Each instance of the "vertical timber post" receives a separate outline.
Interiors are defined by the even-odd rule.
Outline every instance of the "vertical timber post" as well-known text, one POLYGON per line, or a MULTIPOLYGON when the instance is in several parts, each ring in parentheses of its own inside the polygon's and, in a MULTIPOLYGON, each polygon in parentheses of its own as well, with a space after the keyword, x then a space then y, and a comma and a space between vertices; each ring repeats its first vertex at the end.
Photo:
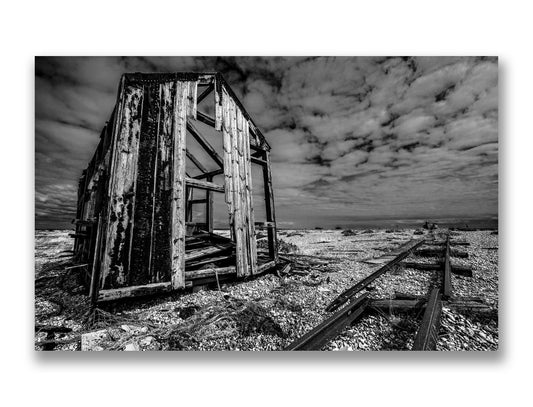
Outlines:
POLYGON ((186 150, 186 119, 187 109, 188 87, 187 82, 177 81, 173 113, 173 138, 174 142, 173 159, 172 211, 171 242, 172 263, 171 280, 172 288, 176 289, 184 287, 185 283, 185 246, 186 224, 185 214, 186 200, 185 170, 186 150))
MULTIPOLYGON (((206 220, 205 218, 206 228, 208 233, 213 233, 213 192, 210 190, 206 190, 206 208, 205 212, 206 220)), ((207 179, 208 182, 213 182, 213 176, 208 176, 207 179)))
POLYGON ((278 261, 277 240, 277 233, 275 220, 274 201, 272 182, 271 169, 270 152, 266 149, 263 154, 267 166, 263 166, 263 172, 265 196, 266 220, 272 224, 267 227, 269 257, 273 259, 277 262, 278 261))

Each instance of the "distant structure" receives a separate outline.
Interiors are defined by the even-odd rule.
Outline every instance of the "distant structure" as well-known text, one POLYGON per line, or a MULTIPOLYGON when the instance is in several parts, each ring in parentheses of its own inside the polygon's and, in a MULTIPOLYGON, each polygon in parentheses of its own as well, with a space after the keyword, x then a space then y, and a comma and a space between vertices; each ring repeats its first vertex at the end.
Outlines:
POLYGON ((423 228, 429 230, 431 230, 438 229, 438 225, 435 223, 429 222, 427 219, 424 223, 423 228))
POLYGON ((231 278, 257 275, 275 266, 278 259, 275 215, 271 173, 270 148, 264 137, 220 73, 180 73, 158 74, 133 73, 122 75, 114 111, 102 131, 97 149, 79 182, 74 249, 77 260, 91 265, 87 281, 94 302, 159 293, 231 278), (230 231, 230 238, 213 233, 215 211, 214 194, 224 195, 225 209, 222 218, 230 231), (268 250, 261 252, 257 250, 256 229, 267 229, 268 250), (254 207, 261 206, 261 214, 254 214, 254 207))

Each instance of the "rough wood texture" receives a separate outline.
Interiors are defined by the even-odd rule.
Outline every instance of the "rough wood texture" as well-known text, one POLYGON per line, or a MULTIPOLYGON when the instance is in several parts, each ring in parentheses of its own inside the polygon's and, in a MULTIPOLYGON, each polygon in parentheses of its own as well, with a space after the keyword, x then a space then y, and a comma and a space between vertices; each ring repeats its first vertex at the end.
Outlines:
POLYGON ((185 286, 185 241, 186 231, 185 208, 186 203, 185 194, 186 187, 185 180, 186 122, 188 87, 186 82, 176 82, 176 88, 174 104, 173 137, 174 142, 172 208, 172 229, 171 233, 172 255, 172 270, 171 275, 172 287, 175 289, 180 288, 185 286))
POLYGON ((159 138, 154 200, 154 211, 152 231, 152 257, 150 275, 150 283, 169 281, 171 276, 171 225, 172 219, 171 214, 172 196, 173 144, 173 112, 175 92, 175 82, 161 84, 161 101, 159 123, 159 138))
POLYGON ((222 93, 222 122, 224 154, 225 199, 228 206, 230 227, 236 247, 236 266, 238 277, 257 273, 257 254, 251 192, 251 167, 249 144, 249 134, 247 124, 242 113, 234 101, 223 88, 222 93))
MULTIPOLYGON (((103 128, 98 146, 79 182, 74 251, 80 263, 89 263, 91 268, 90 294, 94 301, 99 300, 98 291, 103 290, 103 297, 114 297, 110 290, 134 288, 116 292, 118 296, 141 295, 137 287, 170 282, 173 289, 185 287, 185 240, 187 229, 197 231, 199 227, 211 233, 213 229, 213 192, 224 192, 230 216, 231 240, 236 248, 236 273, 241 277, 261 273, 274 266, 277 250, 272 188, 268 154, 270 147, 242 105, 220 75, 212 73, 185 73, 151 74, 134 73, 123 75, 114 109, 109 122, 103 128), (268 227, 271 261, 258 267, 252 191, 251 160, 265 168, 266 188, 269 192, 268 227), (205 223, 187 223, 187 190, 192 193, 194 187, 205 190, 205 199, 189 199, 190 204, 201 203, 206 205, 205 223), (207 141, 194 126, 194 118, 222 131, 224 142, 223 158, 207 141), (221 169, 212 171, 185 149, 188 130, 221 169), (197 102, 209 96, 212 91, 215 104, 214 118, 197 111, 197 102), (193 179, 185 173, 186 154, 203 173, 193 179), (224 173, 224 185, 214 184, 213 177, 224 173)), ((223 246, 227 241, 213 240, 223 246)))
POLYGON ((124 86, 123 100, 117 113, 117 121, 116 138, 114 144, 114 155, 112 160, 111 177, 108 194, 110 198, 106 231, 105 252, 103 259, 100 288, 116 288, 127 284, 127 272, 129 265, 129 255, 132 233, 132 217, 135 201, 134 195, 141 124, 141 116, 143 101, 143 87, 131 86, 124 86))
MULTIPOLYGON (((401 262, 400 265, 406 268, 410 268, 418 270, 439 271, 444 268, 444 264, 440 262, 438 263, 430 263, 408 262, 401 262)), ((471 277, 473 276, 473 274, 471 266, 466 266, 454 264, 450 264, 452 274, 457 274, 462 276, 471 277)))
POLYGON ((224 186, 213 183, 214 182, 203 181, 193 178, 185 177, 185 181, 187 185, 188 186, 196 188, 208 190, 216 192, 224 192, 225 187, 224 186))
POLYGON ((120 299, 150 295, 163 293, 168 292, 173 288, 170 282, 164 282, 160 283, 149 284, 140 286, 131 286, 117 289, 101 290, 98 295, 98 302, 103 302, 112 301, 120 299))
POLYGON ((436 346, 438 332, 440 324, 440 316, 442 308, 441 296, 440 289, 434 288, 430 293, 429 298, 426 305, 426 309, 418 332, 415 338, 412 350, 417 351, 435 350, 436 346))
POLYGON ((446 241, 446 246, 444 250, 444 265, 443 274, 444 272, 443 279, 443 298, 446 299, 450 298, 452 295, 451 271, 450 258, 450 251, 449 235, 446 241))
POLYGON ((263 169, 265 204, 267 221, 271 226, 267 231, 269 247, 269 256, 276 261, 278 260, 277 237, 277 233, 275 220, 274 199, 272 180, 271 169, 270 155, 269 151, 264 151, 264 158, 267 164, 268 165, 262 167, 263 169))
POLYGON ((160 88, 159 84, 155 83, 145 86, 144 93, 141 129, 135 187, 135 201, 131 245, 128 279, 128 285, 136 286, 151 283, 153 280, 149 274, 151 269, 152 239, 152 231, 154 211, 154 191, 157 160, 158 138, 159 132, 160 88))

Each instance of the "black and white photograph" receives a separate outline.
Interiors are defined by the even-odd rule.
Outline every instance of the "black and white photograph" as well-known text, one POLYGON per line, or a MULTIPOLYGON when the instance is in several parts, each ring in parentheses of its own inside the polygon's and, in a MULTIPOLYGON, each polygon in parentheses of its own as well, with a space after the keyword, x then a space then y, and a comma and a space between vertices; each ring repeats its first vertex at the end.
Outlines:
POLYGON ((177 56, 35 56, 35 190, 34 351, 48 351, 340 351, 344 352, 387 351, 497 351, 499 347, 499 56, 177 56))

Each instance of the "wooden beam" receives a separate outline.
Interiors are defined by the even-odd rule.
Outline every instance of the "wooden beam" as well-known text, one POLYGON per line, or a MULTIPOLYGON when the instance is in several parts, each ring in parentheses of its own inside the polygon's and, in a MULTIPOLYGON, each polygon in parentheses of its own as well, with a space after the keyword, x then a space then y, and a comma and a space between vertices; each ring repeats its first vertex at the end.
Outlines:
POLYGON ((202 122, 214 128, 215 126, 215 119, 199 111, 197 113, 197 120, 202 122))
POLYGON ((135 207, 135 195, 130 192, 135 190, 136 183, 137 165, 144 95, 143 88, 135 86, 125 86, 123 80, 121 86, 119 102, 113 130, 113 146, 111 160, 110 177, 108 183, 108 203, 106 215, 104 222, 102 253, 103 253, 100 276, 100 289, 106 283, 113 284, 113 280, 118 281, 126 281, 127 268, 130 258, 131 240, 126 236, 132 236, 133 222, 132 218, 135 207))
POLYGON ((173 137, 174 143, 172 203, 171 212, 171 235, 172 271, 171 275, 172 287, 175 289, 185 286, 185 254, 186 220, 185 216, 186 208, 186 196, 185 169, 186 153, 185 149, 186 137, 186 126, 187 122, 186 118, 188 90, 187 85, 183 82, 177 81, 174 102, 174 109, 173 137))
MULTIPOLYGON (((408 262, 401 262, 400 265, 406 268, 410 268, 418 270, 438 271, 442 270, 444 266, 442 262, 436 263, 430 263, 408 262)), ((450 262, 451 273, 467 277, 472 277, 473 275, 471 266, 467 266, 452 264, 450 262)))
POLYGON ((206 181, 202 181, 194 178, 185 177, 186 184, 187 186, 202 189, 208 190, 216 192, 224 192, 224 186, 211 182, 206 181))
POLYGON ((452 295, 451 271, 450 260, 450 250, 449 235, 446 241, 446 247, 444 253, 444 268, 443 273, 444 271, 443 282, 443 298, 446 299, 450 298, 452 295))
POLYGON ((276 266, 276 261, 272 260, 268 262, 261 265, 258 265, 256 275, 257 273, 257 275, 267 271, 272 268, 276 266))
MULTIPOLYGON (((222 168, 223 166, 223 161, 221 157, 205 138, 201 134, 190 122, 187 122, 187 128, 188 130, 196 140, 204 149, 217 164, 222 168)), ((202 113, 198 112, 196 113, 199 115, 202 113)))
POLYGON ((208 201, 205 199, 194 199, 189 202, 192 204, 204 204, 208 201))
POLYGON ((187 149, 186 150, 186 155, 201 172, 205 174, 205 173, 209 172, 207 170, 197 158, 187 149))
POLYGON ((415 338, 412 350, 417 351, 435 350, 437 341, 438 332, 440 324, 440 316, 442 308, 440 288, 434 288, 430 293, 425 312, 418 332, 415 338))
POLYGON ((186 276, 187 280, 191 280, 209 277, 215 276, 215 274, 222 275, 236 274, 236 270, 235 266, 229 266, 231 267, 215 268, 204 269, 196 270, 190 270, 186 271, 186 276))
MULTIPOLYGON (((197 100, 197 104, 198 104, 203 100, 213 91, 214 87, 215 86, 211 83, 212 84, 208 85, 206 89, 198 96, 197 100)), ((200 112, 197 112, 197 116, 199 113, 200 112)))
POLYGON ((212 178, 218 175, 220 175, 224 172, 222 168, 202 174, 192 177, 190 178, 201 179, 205 179, 209 180, 209 178, 212 178))
POLYGON ((163 293, 172 291, 172 282, 163 282, 161 283, 157 283, 138 286, 133 286, 115 289, 100 290, 98 294, 98 302, 104 302, 117 300, 119 299, 136 297, 163 293))
POLYGON ((278 262, 277 233, 275 225, 275 216, 274 199, 271 170, 270 155, 269 151, 264 151, 264 159, 267 164, 262 167, 263 171, 264 193, 265 201, 266 221, 274 224, 274 227, 270 227, 267 232, 268 236, 268 240, 269 256, 278 262))
MULTIPOLYGON (((369 302, 368 310, 375 310, 387 315, 401 313, 408 313, 419 312, 426 309, 427 299, 416 296, 412 296, 418 298, 391 299, 373 300, 369 302)), ((485 304, 467 298, 466 300, 458 299, 451 299, 447 302, 442 302, 446 307, 462 313, 471 314, 490 315, 497 314, 498 311, 485 304)))
MULTIPOLYGON (((425 245, 432 246, 442 246, 446 244, 446 240, 442 241, 426 241, 425 245)), ((470 246, 470 244, 469 242, 459 241, 454 241, 450 240, 450 246, 470 246)))
MULTIPOLYGON (((422 248, 417 250, 414 254, 420 256, 425 257, 438 256, 442 256, 442 249, 436 248, 422 248)), ((466 252, 462 252, 454 250, 450 250, 450 255, 454 257, 463 258, 468 258, 468 253, 466 252)))
POLYGON ((263 229, 270 228, 275 228, 276 226, 274 222, 255 222, 255 227, 263 229))
POLYGON ((212 255, 224 253, 230 251, 234 248, 234 243, 228 243, 226 244, 222 244, 212 245, 207 247, 203 249, 198 249, 191 251, 193 252, 186 253, 185 258, 186 262, 188 262, 209 256, 214 256, 212 255))
POLYGON ((266 166, 267 164, 268 163, 264 160, 253 156, 251 156, 251 162, 255 164, 260 164, 258 165, 266 166))
MULTIPOLYGON (((205 212, 205 219, 207 231, 210 233, 214 232, 213 231, 214 224, 213 207, 214 200, 212 191, 208 190, 206 190, 206 196, 205 201, 206 205, 205 212)), ((207 178, 207 182, 211 182, 213 181, 213 177, 211 176, 207 178)))

